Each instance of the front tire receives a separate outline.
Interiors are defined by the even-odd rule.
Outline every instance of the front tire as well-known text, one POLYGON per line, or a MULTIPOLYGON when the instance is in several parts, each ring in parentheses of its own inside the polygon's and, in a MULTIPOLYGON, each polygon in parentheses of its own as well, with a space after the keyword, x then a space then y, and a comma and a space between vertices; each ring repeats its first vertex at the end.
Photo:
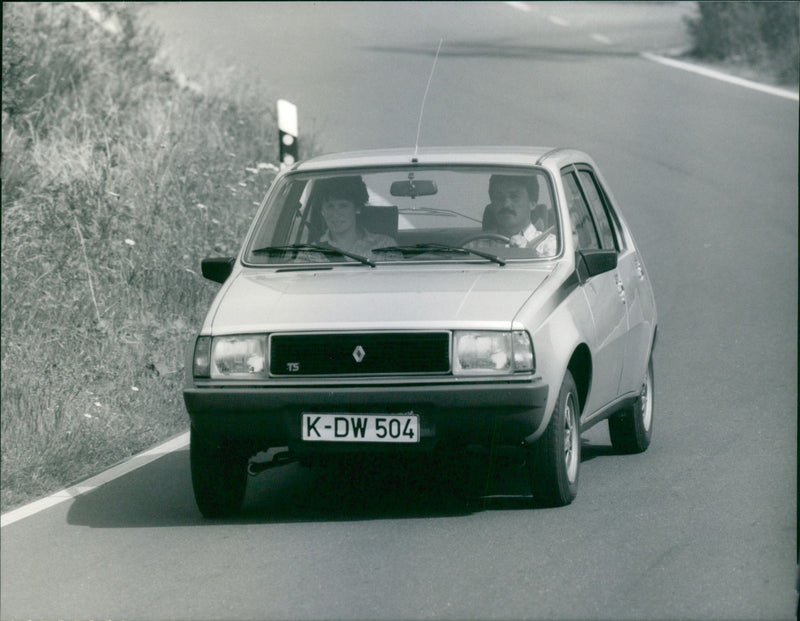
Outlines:
POLYGON ((570 504, 577 494, 581 451, 579 416, 580 416, 578 390, 571 373, 567 370, 550 422, 542 437, 529 447, 527 460, 531 487, 535 502, 545 506, 558 507, 570 504))
POLYGON ((197 506, 205 518, 218 518, 230 516, 238 512, 242 505, 246 491, 248 455, 235 447, 219 444, 202 436, 192 426, 190 440, 190 454, 191 472, 194 494, 197 506))
POLYGON ((654 380, 652 356, 649 361, 646 373, 639 396, 633 405, 608 419, 609 423, 609 434, 613 447, 619 452, 625 454, 634 454, 644 452, 650 444, 652 435, 653 423, 653 390, 654 380))

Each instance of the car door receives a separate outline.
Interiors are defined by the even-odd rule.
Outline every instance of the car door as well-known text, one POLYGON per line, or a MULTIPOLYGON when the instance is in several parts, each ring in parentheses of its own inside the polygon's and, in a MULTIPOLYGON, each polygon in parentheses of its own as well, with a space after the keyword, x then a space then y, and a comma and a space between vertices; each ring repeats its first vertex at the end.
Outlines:
POLYGON ((601 229, 614 238, 618 248, 618 272, 624 296, 628 318, 628 332, 626 336, 625 359, 619 389, 620 394, 640 390, 646 368, 651 344, 652 292, 636 247, 624 234, 623 226, 601 182, 588 166, 578 166, 579 179, 592 211, 600 225, 601 229))
MULTIPOLYGON (((591 312, 595 330, 595 340, 591 345, 593 358, 591 387, 583 414, 584 419, 617 398, 624 364, 627 328, 627 314, 624 294, 618 269, 613 270, 589 277, 582 284, 591 312)), ((574 238, 578 250, 607 249, 617 250, 616 241, 606 228, 607 222, 598 219, 590 209, 587 194, 579 180, 579 171, 575 166, 569 166, 561 171, 570 214, 576 234, 574 238)))

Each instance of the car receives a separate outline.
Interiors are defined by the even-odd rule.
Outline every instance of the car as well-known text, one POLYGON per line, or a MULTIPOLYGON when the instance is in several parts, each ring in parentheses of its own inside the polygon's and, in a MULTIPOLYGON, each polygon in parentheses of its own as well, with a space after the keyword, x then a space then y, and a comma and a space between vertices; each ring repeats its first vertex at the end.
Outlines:
POLYGON ((653 290, 640 252, 603 176, 590 156, 573 148, 461 147, 457 148, 391 149, 324 155, 299 162, 277 174, 255 216, 237 256, 203 259, 202 275, 222 284, 193 343, 188 348, 184 400, 190 419, 190 456, 193 490, 200 512, 207 517, 225 517, 241 510, 249 473, 290 461, 336 463, 337 458, 378 454, 394 459, 486 447, 509 447, 522 453, 535 503, 556 508, 572 503, 578 491, 582 432, 607 419, 612 445, 620 453, 640 453, 649 447, 653 428, 653 353, 658 330, 653 290), (253 459, 273 449, 274 463, 253 459))

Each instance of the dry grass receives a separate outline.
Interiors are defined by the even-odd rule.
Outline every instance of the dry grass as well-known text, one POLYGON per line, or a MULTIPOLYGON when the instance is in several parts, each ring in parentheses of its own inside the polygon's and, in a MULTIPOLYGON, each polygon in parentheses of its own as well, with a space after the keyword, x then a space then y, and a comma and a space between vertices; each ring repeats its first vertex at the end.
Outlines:
POLYGON ((199 258, 236 252, 247 225, 273 174, 256 164, 278 160, 272 104, 227 83, 210 93, 184 88, 156 62, 158 42, 152 34, 141 29, 126 4, 107 5, 122 25, 119 35, 107 32, 69 3, 5 3, 3 19, 2 222, 2 506, 4 510, 97 471, 186 428, 187 422, 181 396, 185 345, 197 329, 217 287, 199 277, 199 258))

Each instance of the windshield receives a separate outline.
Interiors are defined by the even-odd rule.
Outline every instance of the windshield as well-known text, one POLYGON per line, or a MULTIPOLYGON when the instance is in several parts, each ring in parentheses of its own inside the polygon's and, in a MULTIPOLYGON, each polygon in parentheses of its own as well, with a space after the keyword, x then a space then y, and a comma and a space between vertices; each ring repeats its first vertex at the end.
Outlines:
POLYGON ((505 263, 511 261, 551 258, 561 250, 560 231, 550 179, 545 170, 529 168, 521 169, 493 167, 431 168, 417 166, 375 169, 334 174, 327 172, 292 174, 282 179, 258 220, 244 258, 247 264, 291 264, 344 262, 374 266, 378 263, 422 261, 460 261, 505 263))

